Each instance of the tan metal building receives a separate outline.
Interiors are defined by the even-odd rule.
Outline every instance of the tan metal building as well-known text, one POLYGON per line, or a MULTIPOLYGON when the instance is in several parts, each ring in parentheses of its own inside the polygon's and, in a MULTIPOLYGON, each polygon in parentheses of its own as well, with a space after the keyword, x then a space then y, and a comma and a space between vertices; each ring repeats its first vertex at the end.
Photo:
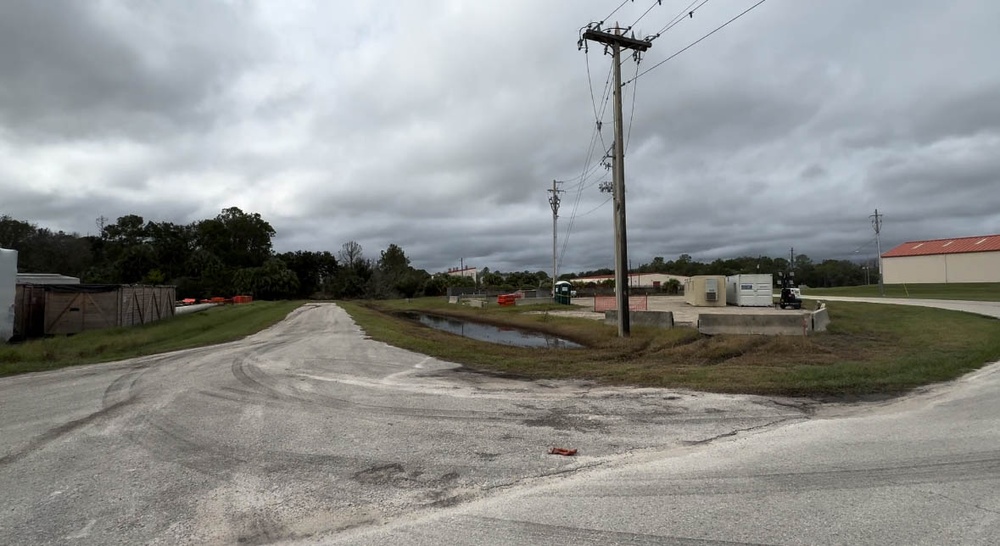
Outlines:
POLYGON ((694 306, 705 307, 711 307, 715 306, 722 307, 726 307, 726 276, 721 276, 705 275, 703 276, 693 276, 688 279, 685 284, 685 291, 684 295, 686 303, 694 306))
POLYGON ((961 283, 1000 282, 1000 235, 983 236, 915 241, 906 242, 882 254, 883 279, 886 284, 961 283))

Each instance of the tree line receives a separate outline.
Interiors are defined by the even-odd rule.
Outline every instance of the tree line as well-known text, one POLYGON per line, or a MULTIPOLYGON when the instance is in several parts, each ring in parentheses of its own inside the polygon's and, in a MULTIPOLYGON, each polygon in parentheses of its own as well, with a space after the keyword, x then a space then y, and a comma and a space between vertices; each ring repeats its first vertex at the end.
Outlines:
POLYGON ((376 260, 365 258, 361 245, 352 241, 344 244, 335 256, 331 251, 297 251, 276 253, 271 244, 276 231, 261 215, 230 206, 215 217, 186 224, 147 221, 141 216, 133 214, 120 217, 113 223, 102 217, 97 219, 97 234, 84 236, 74 233, 57 232, 6 215, 0 216, 0 247, 18 250, 18 272, 56 273, 77 277, 87 284, 168 284, 177 286, 178 298, 202 298, 214 296, 251 295, 258 299, 302 298, 315 296, 337 298, 413 297, 429 290, 435 294, 447 289, 447 281, 432 282, 434 277, 423 270, 414 269, 400 246, 391 243, 376 260))
MULTIPOLYGON (((444 295, 450 286, 471 287, 489 291, 551 288, 551 278, 544 270, 504 272, 482 269, 477 278, 431 273, 413 266, 401 247, 392 243, 375 258, 367 258, 360 244, 351 240, 335 251, 295 251, 276 253, 271 244, 277 232, 259 213, 248 213, 230 206, 215 217, 186 224, 146 221, 141 215, 129 214, 111 222, 103 217, 96 219, 97 235, 57 232, 5 215, 0 216, 0 247, 19 250, 18 268, 19 272, 56 273, 78 277, 86 284, 175 284, 179 298, 199 298, 245 294, 260 299, 306 298, 313 297, 374 299, 444 295)), ((635 270, 642 273, 665 273, 688 276, 705 274, 774 273, 790 269, 785 258, 745 257, 701 263, 684 254, 675 261, 657 257, 635 270)), ((845 260, 825 260, 817 264, 804 255, 798 255, 792 265, 797 283, 812 286, 841 286, 877 283, 877 272, 845 260)), ((561 275, 561 279, 614 274, 609 268, 561 275)))

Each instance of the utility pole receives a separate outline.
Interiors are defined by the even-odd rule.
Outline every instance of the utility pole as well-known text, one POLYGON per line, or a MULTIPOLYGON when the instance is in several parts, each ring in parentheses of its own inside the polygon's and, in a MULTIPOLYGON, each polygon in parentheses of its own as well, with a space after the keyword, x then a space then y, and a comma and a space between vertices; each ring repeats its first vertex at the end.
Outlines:
POLYGON ((552 295, 555 299, 555 285, 557 278, 557 221, 560 202, 559 194, 565 190, 558 190, 557 181, 553 180, 552 190, 546 190, 550 192, 549 201, 553 214, 553 245, 552 268, 552 295))
POLYGON ((592 29, 585 30, 582 40, 590 40, 610 46, 613 58, 614 86, 614 125, 615 133, 613 167, 613 181, 614 187, 613 198, 615 214, 615 283, 618 317, 618 337, 630 337, 630 322, 628 296, 628 269, 624 168, 624 155, 621 70, 621 48, 630 49, 641 53, 651 47, 651 42, 623 36, 619 28, 615 28, 613 33, 592 29))
POLYGON ((882 222, 882 216, 876 208, 874 214, 869 216, 871 223, 876 235, 876 241, 878 257, 878 277, 879 293, 883 298, 885 295, 883 279, 883 271, 880 241, 880 233, 882 222))

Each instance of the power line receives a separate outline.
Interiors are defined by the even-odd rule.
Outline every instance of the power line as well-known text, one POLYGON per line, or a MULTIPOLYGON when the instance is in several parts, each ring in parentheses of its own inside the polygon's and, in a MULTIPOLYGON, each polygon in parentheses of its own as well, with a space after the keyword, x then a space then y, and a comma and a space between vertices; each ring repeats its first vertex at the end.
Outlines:
POLYGON ((686 15, 692 18, 695 11, 702 7, 709 0, 702 0, 700 4, 692 8, 699 0, 693 0, 690 4, 679 12, 662 28, 655 34, 649 38, 649 41, 653 41, 672 28, 681 21, 684 20, 684 16, 686 15))
MULTIPOLYGON (((602 107, 599 113, 593 87, 593 82, 590 69, 589 56, 589 48, 585 48, 585 55, 588 80, 596 124, 599 132, 603 124, 603 119, 607 106, 610 95, 609 92, 612 72, 610 68, 605 83, 604 91, 602 93, 602 107)), ((603 138, 603 132, 600 135, 602 145, 606 150, 607 146, 603 138)))
POLYGON ((624 1, 607 16, 603 18, 599 23, 598 21, 598 25, 601 25, 616 13, 630 1, 628 0, 622 0, 624 1))
POLYGON ((586 216, 598 210, 608 203, 613 199, 613 196, 609 196, 606 200, 596 207, 585 213, 578 215, 578 217, 581 217, 586 216))
POLYGON ((635 81, 640 77, 646 74, 681 54, 730 24, 752 10, 765 2, 767 0, 759 0, 758 2, 747 9, 705 35, 646 70, 640 73, 634 78, 624 83, 626 85, 635 81))
POLYGON ((851 251, 851 254, 857 253, 861 250, 869 246, 874 243, 875 243, 875 237, 872 237, 870 240, 851 251))
POLYGON ((575 224, 576 215, 584 188, 584 181, 588 170, 594 170, 589 167, 599 135, 599 128, 595 125, 595 130, 592 134, 587 156, 584 164, 584 168, 579 180, 581 180, 574 203, 564 238, 563 248, 559 259, 561 262, 566 251, 573 228, 575 224))
MULTIPOLYGON (((630 139, 632 126, 634 118, 636 101, 637 84, 633 86, 633 93, 631 109, 625 145, 625 149, 627 152, 630 139)), ((639 65, 640 64, 638 58, 636 60, 636 76, 633 81, 638 77, 639 65)))
POLYGON ((652 9, 658 5, 662 5, 662 0, 653 0, 652 5, 635 21, 624 30, 626 32, 634 28, 652 9))

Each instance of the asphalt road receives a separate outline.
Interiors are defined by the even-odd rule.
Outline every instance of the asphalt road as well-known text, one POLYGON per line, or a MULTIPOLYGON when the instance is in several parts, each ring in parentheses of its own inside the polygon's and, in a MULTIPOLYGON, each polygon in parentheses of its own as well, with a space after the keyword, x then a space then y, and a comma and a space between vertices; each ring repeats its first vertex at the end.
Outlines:
MULTIPOLYGON (((688 545, 743 544, 984 544, 1000 544, 1000 362, 953 382, 923 389, 905 398, 874 404, 823 406, 812 419, 721 438, 711 443, 647 453, 617 468, 604 468, 457 507, 444 512, 414 517, 377 529, 364 529, 329 538, 331 543, 360 544, 669 544, 688 545)), ((930 306, 1000 316, 1000 304, 993 302, 946 302, 938 300, 873 301, 930 306)))
POLYGON ((692 545, 753 544, 928 544, 999 544, 1000 536, 1000 370, 999 363, 949 385, 924 391, 907 399, 872 407, 827 407, 814 420, 723 439, 701 447, 679 448, 648 456, 644 462, 577 475, 542 486, 513 491, 506 495, 378 529, 338 536, 334 543, 361 544, 669 544, 692 545))
MULTIPOLYGON (((327 304, 305 306, 275 327, 236 343, 145 358, 0 379, 0 544, 164 544, 326 542, 342 537, 377 543, 382 539, 343 534, 378 529, 491 499, 514 508, 553 504, 530 491, 602 469, 624 467, 687 446, 704 446, 717 439, 806 421, 811 407, 800 401, 645 389, 601 388, 577 382, 523 382, 468 373, 451 364, 368 340, 340 307, 327 304), (551 446, 579 449, 576 458, 546 454, 551 446)), ((497 543, 488 535, 481 535, 478 543, 497 543)))

